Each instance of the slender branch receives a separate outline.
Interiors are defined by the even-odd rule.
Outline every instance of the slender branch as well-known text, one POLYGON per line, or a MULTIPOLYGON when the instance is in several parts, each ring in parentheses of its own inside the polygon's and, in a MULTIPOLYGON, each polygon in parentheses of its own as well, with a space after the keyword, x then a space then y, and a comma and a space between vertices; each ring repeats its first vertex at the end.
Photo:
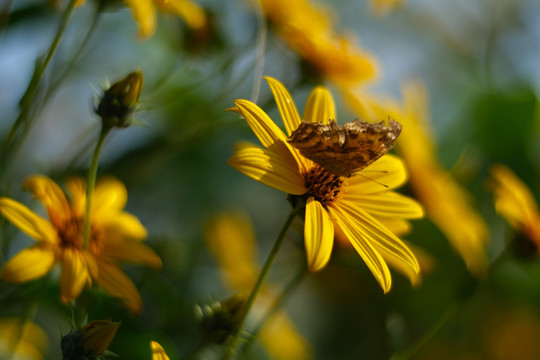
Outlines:
POLYGON ((299 270, 278 297, 274 301, 270 309, 259 322, 256 326, 247 342, 244 348, 244 354, 247 354, 251 348, 253 341, 249 340, 256 338, 258 334, 268 320, 280 309, 282 305, 285 301, 294 291, 299 285, 305 277, 308 272, 306 264, 304 263, 299 270))
POLYGON ((100 133, 93 155, 91 164, 88 173, 86 195, 86 208, 83 228, 84 248, 88 248, 90 238, 91 220, 91 210, 93 194, 95 186, 96 178, 100 155, 103 145, 108 134, 112 128, 108 127, 103 127, 100 133))
POLYGON ((236 330, 232 335, 232 339, 223 357, 223 360, 230 360, 234 354, 236 345, 240 339, 240 334, 249 312, 261 287, 286 237, 286 235, 292 223, 298 212, 304 205, 300 203, 293 209, 292 209, 275 242, 265 262, 257 280, 244 306, 243 313, 236 330))
POLYGON ((11 146, 14 141, 18 131, 22 124, 26 122, 29 116, 31 107, 39 86, 39 84, 57 48, 74 11, 76 0, 70 0, 70 1, 63 15, 54 39, 49 48, 43 60, 39 59, 37 61, 33 76, 20 102, 20 106, 21 110, 7 137, 3 147, 2 156, 0 160, 0 167, 3 167, 4 163, 7 158, 7 154, 11 146))

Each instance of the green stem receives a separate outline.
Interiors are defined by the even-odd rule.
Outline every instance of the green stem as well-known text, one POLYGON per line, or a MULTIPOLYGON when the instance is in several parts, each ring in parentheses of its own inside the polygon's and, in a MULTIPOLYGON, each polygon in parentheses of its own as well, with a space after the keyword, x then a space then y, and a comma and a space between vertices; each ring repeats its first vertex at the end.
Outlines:
POLYGON ((253 331, 250 337, 246 342, 244 349, 244 355, 248 354, 253 342, 249 340, 256 338, 258 334, 263 327, 266 322, 279 310, 287 298, 289 296, 290 296, 299 285, 302 281, 308 272, 305 262, 297 273, 281 293, 280 296, 275 299, 270 309, 259 322, 253 331))
POLYGON ((103 127, 100 133, 93 155, 90 167, 88 173, 86 195, 86 208, 83 229, 84 244, 84 248, 88 248, 90 236, 91 220, 90 218, 91 214, 91 210, 93 194, 95 186, 96 178, 100 155, 104 142, 108 134, 112 128, 108 127, 103 127))
POLYGON ((441 330, 445 328, 448 323, 455 318, 458 313, 462 304, 457 304, 449 308, 433 326, 418 340, 410 347, 401 353, 391 357, 391 360, 405 360, 413 358, 422 349, 437 335, 439 334, 441 330))
POLYGON ((237 329, 232 335, 232 339, 223 357, 223 360, 230 360, 234 354, 236 345, 240 339, 240 334, 248 314, 263 283, 285 239, 289 228, 301 207, 301 205, 297 205, 290 213, 277 238, 266 260, 255 284, 245 304, 242 316, 240 319, 237 329))
POLYGON ((59 26, 54 39, 47 52, 43 61, 37 59, 36 67, 30 82, 20 102, 20 106, 21 110, 18 117, 12 127, 4 144, 0 166, 2 166, 7 158, 7 154, 21 125, 27 121, 31 106, 35 97, 40 82, 43 75, 59 45, 60 41, 71 18, 75 8, 76 0, 70 0, 69 4, 64 12, 59 26))
POLYGON ((92 22, 85 36, 76 52, 67 66, 64 66, 65 70, 63 72, 50 87, 47 91, 45 102, 52 96, 58 87, 63 81, 79 61, 84 51, 88 45, 91 39, 97 28, 104 7, 103 2, 99 2, 101 3, 96 7, 92 22))

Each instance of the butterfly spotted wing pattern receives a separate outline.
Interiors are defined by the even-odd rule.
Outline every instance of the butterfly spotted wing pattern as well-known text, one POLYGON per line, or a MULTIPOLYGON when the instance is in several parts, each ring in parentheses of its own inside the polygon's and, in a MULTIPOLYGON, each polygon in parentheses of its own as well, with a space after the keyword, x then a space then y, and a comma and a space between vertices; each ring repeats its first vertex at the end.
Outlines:
POLYGON ((330 120, 329 124, 315 123, 304 120, 291 135, 288 141, 291 145, 298 149, 303 156, 315 162, 336 175, 350 177, 353 173, 366 167, 388 152, 393 147, 392 142, 397 138, 401 131, 401 124, 389 118, 388 125, 383 121, 376 124, 355 120, 340 126, 334 120, 330 120))

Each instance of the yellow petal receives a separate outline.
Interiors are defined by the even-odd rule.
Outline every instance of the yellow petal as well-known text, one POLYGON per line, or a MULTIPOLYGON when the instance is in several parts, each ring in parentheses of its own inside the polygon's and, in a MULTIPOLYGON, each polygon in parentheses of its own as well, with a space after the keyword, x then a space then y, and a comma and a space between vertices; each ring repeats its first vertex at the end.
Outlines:
POLYGON ((284 311, 279 311, 268 319, 261 329, 260 336, 260 340, 268 352, 271 359, 280 360, 301 360, 314 359, 313 350, 307 341, 302 336, 291 321, 286 315, 284 311))
POLYGON ((109 293, 114 296, 121 299, 133 314, 138 314, 142 309, 142 300, 137 289, 128 276, 124 273, 120 267, 110 262, 99 259, 98 258, 99 278, 95 281, 109 293))
POLYGON ((304 185, 304 180, 299 172, 297 163, 289 153, 289 157, 284 157, 283 153, 278 154, 272 149, 262 149, 252 145, 244 144, 240 145, 236 152, 230 159, 228 163, 234 168, 249 177, 261 182, 266 185, 289 194, 298 195, 304 194, 307 190, 304 185))
POLYGON ((125 2, 132 10, 134 19, 139 27, 139 36, 144 39, 152 36, 155 30, 156 26, 156 16, 154 6, 152 0, 125 0, 125 2))
POLYGON ((491 172, 493 177, 497 183, 495 190, 495 205, 497 212, 506 218, 515 228, 518 223, 521 227, 525 224, 532 223, 538 216, 538 209, 534 197, 528 188, 510 169, 502 165, 497 165, 492 167, 491 172))
POLYGON ((62 227, 64 221, 70 217, 70 208, 67 200, 63 192, 57 184, 46 176, 34 176, 27 179, 23 184, 24 189, 31 191, 34 197, 40 200, 45 206, 47 208, 50 221, 58 228, 62 227))
POLYGON ((234 102, 246 120, 248 124, 263 146, 266 148, 278 141, 285 143, 286 141, 286 136, 282 131, 268 116, 262 109, 255 104, 247 100, 238 99, 234 102))
POLYGON ((44 241, 55 245, 57 241, 57 233, 53 226, 46 220, 36 214, 23 204, 8 198, 0 198, 0 211, 5 218, 22 231, 38 241, 44 241))
POLYGON ((64 249, 62 255, 61 288, 61 299, 64 303, 75 299, 79 296, 85 285, 89 280, 89 275, 84 256, 78 250, 64 249))
POLYGON ((249 292, 255 283, 258 275, 259 268, 255 245, 255 234, 248 216, 244 213, 224 213, 214 217, 209 221, 205 227, 205 237, 209 248, 214 257, 218 262, 224 282, 229 287, 235 291, 240 292, 249 292))
POLYGON ((375 217, 410 219, 419 218, 423 217, 424 213, 421 205, 412 199, 392 191, 383 192, 374 194, 364 194, 360 195, 353 192, 344 193, 343 200, 349 202, 353 202, 361 208, 375 217))
POLYGON ((303 115, 303 119, 314 123, 321 123, 328 124, 330 120, 337 120, 334 100, 330 92, 326 87, 318 86, 312 90, 306 103, 303 115))
POLYGON ((318 271, 326 266, 330 258, 333 246, 334 230, 333 224, 327 212, 324 208, 321 203, 309 197, 306 205, 304 238, 309 271, 318 271))
POLYGON ((127 202, 127 191, 124 185, 119 181, 111 177, 106 177, 98 181, 95 188, 92 203, 92 212, 97 214, 112 211, 122 210, 125 206, 127 202))
POLYGON ((155 4, 162 10, 168 12, 173 13, 181 17, 190 28, 195 29, 201 28, 206 25, 206 16, 204 10, 195 3, 191 1, 187 0, 154 0, 155 4))
POLYGON ((383 251, 401 261, 412 269, 417 274, 420 270, 419 265, 414 255, 406 245, 390 231, 383 226, 374 218, 369 215, 360 208, 358 204, 343 201, 334 205, 339 208, 342 212, 348 216, 348 221, 374 245, 378 251, 383 251))
POLYGON ((335 207, 329 207, 329 211, 334 220, 362 258, 385 293, 389 291, 391 287, 391 276, 388 268, 384 260, 381 255, 371 243, 365 234, 355 224, 350 222, 350 215, 335 207))
POLYGON ((404 235, 410 233, 412 227, 410 222, 405 220, 392 219, 384 218, 378 218, 377 220, 385 227, 395 234, 397 236, 398 236, 404 235))
POLYGON ((86 183, 83 178, 78 176, 73 177, 69 178, 66 185, 70 195, 71 195, 71 210, 73 215, 77 217, 84 217, 86 210, 86 183))
POLYGON ((18 283, 33 280, 44 276, 53 266, 55 262, 54 252, 46 247, 40 245, 36 245, 21 251, 10 260, 8 262, 2 271, 1 276, 2 280, 9 282, 14 282, 18 283))
POLYGON ((162 264, 160 257, 149 247, 139 242, 124 240, 118 241, 108 241, 103 249, 103 255, 109 258, 136 264, 147 265, 155 269, 161 268, 162 264))
POLYGON ((170 360, 168 356, 160 344, 154 341, 150 341, 150 345, 152 353, 152 360, 170 360))
POLYGON ((394 189, 404 184, 407 179, 407 173, 403 161, 397 157, 389 154, 382 157, 364 169, 349 178, 346 178, 347 186, 347 191, 356 194, 369 194, 394 189))
POLYGON ((277 80, 273 78, 269 77, 265 77, 269 85, 272 92, 280 113, 281 117, 286 129, 288 136, 300 125, 301 120, 294 102, 290 94, 286 88, 277 80))
POLYGON ((106 233, 108 238, 138 241, 145 239, 147 236, 147 230, 140 222, 138 218, 131 214, 124 212, 111 214, 108 218, 102 218, 98 219, 101 226, 106 233))

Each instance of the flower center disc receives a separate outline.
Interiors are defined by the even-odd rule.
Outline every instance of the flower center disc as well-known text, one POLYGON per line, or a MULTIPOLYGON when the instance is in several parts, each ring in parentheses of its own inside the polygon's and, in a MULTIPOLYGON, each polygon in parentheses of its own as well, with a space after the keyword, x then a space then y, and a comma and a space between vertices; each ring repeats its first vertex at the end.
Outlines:
POLYGON ((343 184, 343 180, 338 176, 325 170, 322 166, 316 164, 305 174, 305 185, 308 190, 306 194, 307 197, 313 197, 322 204, 326 205, 337 199, 341 189, 341 185, 343 184))

